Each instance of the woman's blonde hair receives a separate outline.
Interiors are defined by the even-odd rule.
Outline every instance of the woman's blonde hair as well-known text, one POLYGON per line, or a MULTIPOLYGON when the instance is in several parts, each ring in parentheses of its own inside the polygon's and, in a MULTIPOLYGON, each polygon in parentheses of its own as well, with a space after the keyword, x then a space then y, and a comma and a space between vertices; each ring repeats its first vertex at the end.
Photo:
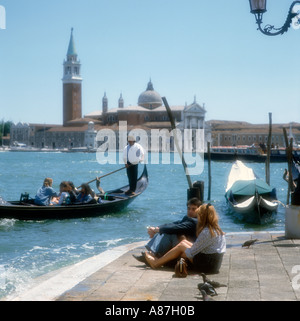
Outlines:
POLYGON ((220 227, 218 223, 219 219, 218 215, 214 207, 210 203, 201 205, 197 211, 197 217, 198 221, 197 226, 197 236, 200 234, 205 227, 208 227, 211 235, 213 237, 217 235, 224 235, 224 234, 220 227))

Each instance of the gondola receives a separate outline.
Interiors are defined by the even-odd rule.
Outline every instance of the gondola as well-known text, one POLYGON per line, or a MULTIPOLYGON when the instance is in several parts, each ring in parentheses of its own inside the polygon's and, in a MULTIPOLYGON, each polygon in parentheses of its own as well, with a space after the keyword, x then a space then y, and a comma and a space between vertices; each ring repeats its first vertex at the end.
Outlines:
POLYGON ((263 224, 271 221, 274 217, 277 211, 278 205, 278 201, 276 195, 276 188, 272 189, 267 183, 257 177, 251 168, 249 168, 240 161, 236 161, 232 166, 228 179, 228 181, 225 196, 227 203, 232 211, 239 215, 242 220, 250 223, 263 224))
POLYGON ((80 218, 101 216, 107 214, 120 212, 125 208, 147 188, 149 182, 148 179, 148 174, 146 166, 145 164, 143 171, 137 182, 137 187, 135 193, 131 195, 126 195, 125 192, 129 189, 128 185, 120 188, 108 191, 103 195, 97 194, 101 199, 101 203, 96 202, 91 204, 76 204, 57 206, 35 206, 33 200, 21 198, 19 201, 6 201, 0 198, 0 219, 2 218, 24 220, 32 220, 63 219, 80 218))

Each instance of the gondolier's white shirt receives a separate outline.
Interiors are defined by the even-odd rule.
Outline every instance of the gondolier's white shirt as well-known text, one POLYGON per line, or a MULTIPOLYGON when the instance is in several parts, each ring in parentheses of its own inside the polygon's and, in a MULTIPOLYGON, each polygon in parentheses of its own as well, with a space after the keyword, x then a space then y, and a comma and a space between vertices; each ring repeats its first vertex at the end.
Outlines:
POLYGON ((145 153, 143 148, 140 144, 136 143, 134 143, 131 147, 129 144, 124 148, 123 153, 123 160, 126 165, 128 160, 130 163, 135 165, 144 160, 144 153, 145 153))

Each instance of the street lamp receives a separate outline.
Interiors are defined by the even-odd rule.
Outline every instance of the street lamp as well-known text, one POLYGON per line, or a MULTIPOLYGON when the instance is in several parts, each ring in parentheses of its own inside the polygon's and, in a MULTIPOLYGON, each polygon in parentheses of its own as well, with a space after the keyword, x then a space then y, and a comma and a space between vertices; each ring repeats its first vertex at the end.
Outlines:
MULTIPOLYGON (((249 0, 250 4, 250 11, 254 14, 256 19, 256 23, 258 24, 258 30, 259 30, 264 34, 270 36, 275 36, 287 32, 289 28, 291 25, 293 19, 298 16, 299 12, 294 12, 293 9, 296 4, 300 4, 300 1, 295 1, 291 4, 286 21, 282 27, 280 28, 276 28, 272 25, 267 25, 264 27, 262 27, 262 20, 263 14, 267 11, 266 6, 267 8, 267 0, 249 0)), ((300 23, 300 19, 299 17, 295 23, 297 27, 300 23)))

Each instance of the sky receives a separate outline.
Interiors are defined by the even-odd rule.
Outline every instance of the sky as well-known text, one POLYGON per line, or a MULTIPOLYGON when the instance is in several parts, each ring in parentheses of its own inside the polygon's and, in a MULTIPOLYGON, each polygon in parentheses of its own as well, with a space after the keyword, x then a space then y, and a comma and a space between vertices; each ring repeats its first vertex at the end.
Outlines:
MULTIPOLYGON (((17 122, 62 124, 62 86, 63 64, 67 51, 72 27, 78 56, 81 62, 82 90, 82 114, 87 114, 102 108, 102 98, 106 92, 110 109, 116 107, 121 92, 126 106, 137 105, 138 97, 146 88, 150 77, 156 91, 168 100, 169 105, 191 104, 195 98, 200 105, 205 104, 206 120, 224 120, 247 121, 251 123, 269 123, 268 112, 272 113, 272 123, 300 122, 300 31, 292 28, 282 36, 268 37, 258 31, 254 16, 250 13, 249 0, 183 0, 0 0, 0 6, 5 7, 6 29, 0 29, 0 120, 17 122)), ((263 18, 265 24, 272 24, 279 28, 284 23, 292 0, 268 0, 268 9, 263 18)))

